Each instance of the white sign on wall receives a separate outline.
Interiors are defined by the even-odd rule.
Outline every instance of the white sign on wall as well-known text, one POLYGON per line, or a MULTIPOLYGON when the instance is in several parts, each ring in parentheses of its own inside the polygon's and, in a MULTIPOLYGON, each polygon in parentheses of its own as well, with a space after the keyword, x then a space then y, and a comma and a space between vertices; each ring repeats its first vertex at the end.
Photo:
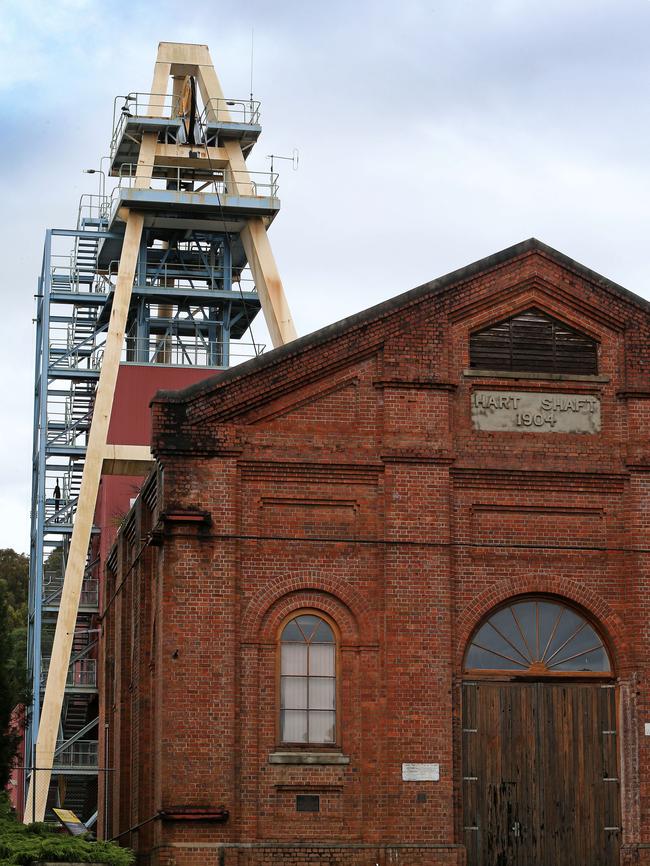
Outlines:
POLYGON ((402 781, 439 781, 440 775, 440 765, 436 763, 402 763, 402 781))
POLYGON ((472 422, 475 429, 487 431, 514 431, 519 432, 596 434, 601 430, 601 407, 599 397, 588 394, 510 391, 476 390, 471 393, 471 410, 472 422))

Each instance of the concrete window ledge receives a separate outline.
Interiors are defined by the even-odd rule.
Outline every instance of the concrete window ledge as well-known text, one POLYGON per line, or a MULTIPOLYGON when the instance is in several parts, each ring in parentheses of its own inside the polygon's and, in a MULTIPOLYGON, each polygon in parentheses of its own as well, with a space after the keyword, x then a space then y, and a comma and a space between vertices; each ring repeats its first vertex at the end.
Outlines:
POLYGON ((463 371, 463 377, 469 378, 512 379, 517 379, 549 381, 570 381, 590 383, 606 383, 610 382, 610 377, 602 375, 588 374, 573 374, 544 372, 514 371, 483 370, 470 368, 463 371))
POLYGON ((334 752, 308 752, 275 752, 269 754, 268 763, 273 764, 296 765, 346 765, 350 763, 349 756, 334 752))

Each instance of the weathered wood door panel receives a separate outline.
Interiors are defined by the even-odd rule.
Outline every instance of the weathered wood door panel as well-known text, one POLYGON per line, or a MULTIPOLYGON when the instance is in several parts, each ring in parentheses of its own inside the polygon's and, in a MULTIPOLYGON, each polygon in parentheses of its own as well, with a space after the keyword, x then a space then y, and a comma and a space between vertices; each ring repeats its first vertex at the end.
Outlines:
POLYGON ((618 861, 619 832, 619 789, 616 738, 615 689, 595 685, 538 684, 539 731, 538 750, 541 825, 544 829, 540 836, 543 864, 588 863, 594 866, 607 866, 618 861))
POLYGON ((464 834, 469 866, 611 866, 617 865, 620 836, 616 733, 615 689, 595 684, 466 682, 463 703, 463 766, 464 834))

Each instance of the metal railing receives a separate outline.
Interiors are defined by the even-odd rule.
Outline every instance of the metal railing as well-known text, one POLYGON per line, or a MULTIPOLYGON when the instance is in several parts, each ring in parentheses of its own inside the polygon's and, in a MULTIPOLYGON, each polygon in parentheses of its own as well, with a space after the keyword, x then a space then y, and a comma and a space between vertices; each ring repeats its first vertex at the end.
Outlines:
POLYGON ((80 768, 87 769, 96 768, 98 764, 98 742, 95 740, 77 740, 67 745, 62 741, 58 741, 56 747, 54 758, 54 769, 71 768, 80 768))
POLYGON ((159 364, 178 366, 219 367, 228 367, 236 357, 237 362, 250 359, 263 352, 265 346, 251 342, 233 341, 211 341, 191 335, 168 334, 145 337, 126 336, 122 358, 124 362, 159 364))
MULTIPOLYGON (((97 660, 93 658, 81 658, 72 663, 68 670, 66 678, 66 688, 95 688, 97 685, 97 660)), ((43 659, 41 667, 41 679, 43 688, 46 682, 50 664, 50 659, 43 659)))
MULTIPOLYGON (((137 118, 159 118, 171 120, 180 117, 180 101, 170 94, 161 94, 142 92, 132 92, 126 95, 116 96, 113 105, 113 116, 110 152, 112 157, 123 134, 124 128, 130 119, 137 118)), ((211 121, 222 123, 236 123, 250 125, 260 125, 260 101, 249 99, 213 98, 208 101, 198 119, 202 128, 211 121)))
POLYGON ((52 326, 50 330, 49 348, 49 368, 52 372, 83 368, 97 371, 100 367, 103 354, 103 343, 98 344, 96 340, 97 334, 93 333, 76 343, 70 340, 67 325, 62 323, 56 326, 52 326))
POLYGON ((87 443, 87 438, 90 428, 92 417, 92 410, 88 410, 83 416, 74 419, 69 412, 62 415, 53 411, 48 419, 47 440, 47 445, 77 445, 81 444, 85 447, 87 443))
POLYGON ((132 92, 126 95, 116 96, 113 105, 113 120, 112 127, 113 131, 111 140, 110 153, 112 157, 122 136, 125 125, 131 119, 135 117, 147 117, 171 119, 178 116, 179 101, 169 94, 162 94, 139 92, 132 92))
MULTIPOLYGON (((181 166, 168 166, 157 164, 145 166, 153 171, 149 188, 177 191, 188 194, 211 193, 259 198, 277 198, 279 190, 278 172, 250 172, 246 170, 212 169, 208 166, 200 169, 191 169, 181 166)), ((136 179, 138 163, 126 163, 120 164, 118 186, 111 192, 111 200, 117 201, 120 189, 133 187, 136 179)))
MULTIPOLYGON (((165 289, 186 289, 210 291, 219 288, 224 276, 223 268, 207 266, 202 262, 194 264, 179 262, 165 262, 161 264, 148 266, 144 278, 138 277, 138 285, 153 286, 158 286, 165 289)), ((232 279, 233 293, 256 293, 256 286, 249 269, 245 268, 242 275, 232 279)), ((119 258, 110 262, 108 268, 107 277, 112 287, 119 271, 119 258)))
MULTIPOLYGON (((47 572, 44 576, 43 589, 43 605, 55 605, 60 599, 62 591, 64 579, 60 574, 48 577, 47 572)), ((83 580, 80 598, 79 605, 83 607, 88 607, 97 608, 99 603, 99 582, 97 578, 87 578, 83 580)))
POLYGON ((59 499, 46 499, 45 506, 45 514, 44 527, 47 532, 62 532, 67 528, 71 528, 76 511, 78 502, 78 497, 70 498, 62 497, 59 499))
POLYGON ((89 220, 99 222, 107 222, 110 216, 110 197, 105 195, 89 194, 83 194, 80 198, 78 209, 77 229, 84 229, 89 227, 81 224, 89 220))
POLYGON ((252 99, 211 98, 206 104, 200 117, 200 124, 202 128, 211 122, 225 123, 229 122, 250 125, 260 125, 260 102, 252 99))
POLYGON ((105 279, 102 275, 82 270, 75 260, 74 256, 52 256, 53 262, 50 272, 50 279, 53 290, 61 292, 80 293, 92 293, 97 292, 102 293, 108 290, 105 284, 105 279))

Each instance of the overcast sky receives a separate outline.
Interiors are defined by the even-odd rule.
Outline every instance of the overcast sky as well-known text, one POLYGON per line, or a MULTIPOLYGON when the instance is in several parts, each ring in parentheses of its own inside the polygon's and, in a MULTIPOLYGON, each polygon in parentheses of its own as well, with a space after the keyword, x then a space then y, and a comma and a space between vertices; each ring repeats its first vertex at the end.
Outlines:
POLYGON ((249 96, 251 32, 254 27, 253 95, 262 102, 263 136, 249 162, 253 169, 268 170, 265 154, 300 152, 299 171, 278 162, 283 209, 269 232, 299 335, 306 333, 533 235, 643 296, 650 297, 649 223, 650 0, 396 0, 235 2, 160 0, 1 0, 0 55, 2 226, 2 363, 4 391, 0 480, 0 546, 28 551, 30 469, 33 393, 34 295, 45 227, 73 227, 81 193, 97 191, 97 177, 81 174, 108 152, 114 95, 149 90, 158 41, 207 43, 227 97, 249 96))

